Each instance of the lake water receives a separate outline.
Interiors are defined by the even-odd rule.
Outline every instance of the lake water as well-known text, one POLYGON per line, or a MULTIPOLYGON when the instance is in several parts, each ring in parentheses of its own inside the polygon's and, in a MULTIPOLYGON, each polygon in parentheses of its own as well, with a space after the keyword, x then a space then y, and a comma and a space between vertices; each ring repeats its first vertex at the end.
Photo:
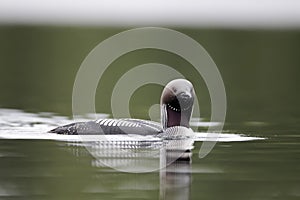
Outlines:
MULTIPOLYGON (((299 72, 300 30, 277 30, 269 31, 247 30, 189 29, 179 30, 193 38, 203 45, 217 64, 225 85, 227 97, 227 115, 223 132, 225 135, 205 158, 200 159, 198 155, 202 143, 201 139, 195 142, 190 161, 178 161, 164 169, 143 173, 126 173, 105 166, 93 157, 84 146, 78 145, 58 136, 46 134, 47 130, 73 121, 71 117, 72 89, 76 73, 83 59, 99 42, 118 32, 122 29, 83 27, 46 27, 24 26, 1 26, 0 31, 0 138, 0 199, 189 199, 247 199, 251 200, 270 199, 300 199, 300 157, 299 72)), ((209 123, 210 113, 210 98, 202 78, 195 75, 190 68, 181 68, 189 63, 170 53, 148 49, 129 53, 119 58, 106 73, 104 79, 99 82, 96 98, 96 108, 99 113, 111 113, 110 102, 110 94, 115 83, 121 75, 132 67, 143 63, 156 62, 168 64, 185 73, 189 80, 201 80, 195 86, 196 94, 200 95, 201 123, 194 127, 198 132, 205 132, 209 123)), ((158 102, 162 88, 156 85, 148 85, 136 91, 129 105, 132 116, 138 118, 149 118, 148 111, 151 105, 158 102)), ((104 114, 99 117, 110 117, 104 114)))
MULTIPOLYGON (((299 155, 299 143, 300 138, 297 131, 287 130, 273 130, 270 125, 264 123, 264 128, 259 131, 242 131, 225 133, 207 157, 201 159, 197 156, 201 145, 201 137, 194 143, 195 147, 191 157, 192 162, 188 161, 177 161, 165 168, 145 173, 127 173, 111 168, 112 163, 97 159, 91 155, 84 146, 74 142, 74 137, 53 135, 45 132, 60 124, 72 122, 66 117, 59 116, 49 113, 28 113, 20 110, 6 109, 0 109, 1 126, 0 130, 1 146, 1 168, 0 173, 1 199, 120 199, 214 199, 218 198, 227 199, 297 199, 299 195, 299 155), (108 162, 109 166, 105 166, 108 162)), ((118 164, 130 161, 127 153, 126 156, 115 158, 113 162, 118 164)), ((253 128, 253 124, 245 123, 244 130, 253 128)), ((129 167, 138 167, 133 164, 129 167)))

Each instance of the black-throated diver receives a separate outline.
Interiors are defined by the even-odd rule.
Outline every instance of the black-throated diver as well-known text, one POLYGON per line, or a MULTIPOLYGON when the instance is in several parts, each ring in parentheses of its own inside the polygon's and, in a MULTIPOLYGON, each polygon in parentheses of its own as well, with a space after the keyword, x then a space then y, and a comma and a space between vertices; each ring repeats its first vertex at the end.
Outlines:
POLYGON ((157 135, 163 137, 167 137, 176 134, 176 138, 180 137, 180 134, 188 135, 191 131, 189 127, 189 123, 193 109, 194 99, 195 95, 193 85, 188 81, 184 79, 175 79, 166 85, 162 93, 160 102, 161 110, 161 124, 156 122, 138 119, 101 119, 93 121, 72 123, 67 125, 58 127, 48 132, 53 133, 72 135, 88 134, 89 135, 110 135, 127 134, 150 135, 157 135))

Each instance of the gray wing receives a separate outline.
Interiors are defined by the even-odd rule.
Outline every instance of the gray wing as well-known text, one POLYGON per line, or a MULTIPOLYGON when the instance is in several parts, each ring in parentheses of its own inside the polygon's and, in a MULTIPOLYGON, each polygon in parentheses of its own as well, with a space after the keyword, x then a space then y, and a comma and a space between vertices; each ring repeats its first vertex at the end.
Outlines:
POLYGON ((71 135, 110 135, 127 134, 150 135, 154 135, 164 132, 161 126, 159 123, 146 120, 132 119, 100 119, 95 121, 83 122, 74 123, 63 126, 58 127, 48 132, 53 133, 71 135))

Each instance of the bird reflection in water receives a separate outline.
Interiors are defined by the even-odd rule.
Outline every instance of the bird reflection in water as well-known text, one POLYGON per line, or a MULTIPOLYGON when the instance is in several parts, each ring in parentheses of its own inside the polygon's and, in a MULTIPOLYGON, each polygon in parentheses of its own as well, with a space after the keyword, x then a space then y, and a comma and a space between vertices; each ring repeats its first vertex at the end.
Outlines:
POLYGON ((192 154, 191 150, 180 151, 172 150, 166 150, 166 155, 164 158, 168 164, 164 167, 160 169, 160 200, 182 200, 189 199, 190 195, 191 179, 191 170, 192 154))
MULTIPOLYGON (((124 142, 118 141, 101 141, 86 143, 84 145, 93 156, 92 165, 95 167, 105 168, 109 167, 117 171, 136 173, 144 173, 159 171, 159 184, 156 183, 155 187, 159 186, 159 199, 170 199, 174 200, 178 199, 182 200, 189 199, 191 183, 191 173, 192 151, 194 141, 191 139, 181 139, 179 140, 168 140, 146 141, 128 141, 124 142)), ((72 151, 78 156, 80 156, 80 152, 74 143, 70 143, 72 151)), ((145 182, 145 179, 136 179, 140 182, 145 182)), ((137 185, 142 184, 144 183, 137 183, 137 185)))

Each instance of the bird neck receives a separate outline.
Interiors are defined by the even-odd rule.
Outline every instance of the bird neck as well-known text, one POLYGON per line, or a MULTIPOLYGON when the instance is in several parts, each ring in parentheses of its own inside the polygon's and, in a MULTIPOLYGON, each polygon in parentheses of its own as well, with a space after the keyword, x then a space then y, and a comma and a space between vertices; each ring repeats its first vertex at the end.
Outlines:
POLYGON ((178 126, 182 126, 188 128, 190 127, 189 123, 191 114, 191 111, 190 110, 182 111, 176 111, 172 110, 165 106, 163 106, 162 109, 162 124, 164 129, 166 129, 170 127, 178 126))

